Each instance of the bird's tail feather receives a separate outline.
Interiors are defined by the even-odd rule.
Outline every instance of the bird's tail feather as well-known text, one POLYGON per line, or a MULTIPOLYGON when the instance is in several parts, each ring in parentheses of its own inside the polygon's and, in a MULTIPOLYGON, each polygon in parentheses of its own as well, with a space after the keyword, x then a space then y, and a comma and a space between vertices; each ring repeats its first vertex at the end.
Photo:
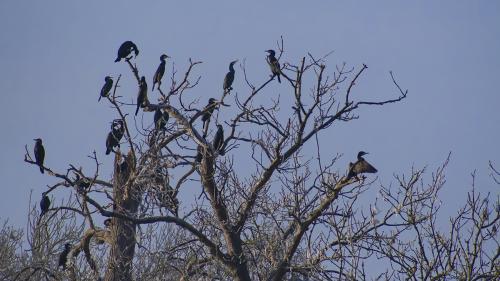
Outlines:
POLYGON ((118 57, 115 59, 115 62, 119 62, 121 59, 122 58, 118 57))
POLYGON ((39 167, 41 173, 44 174, 44 170, 42 166, 39 167))

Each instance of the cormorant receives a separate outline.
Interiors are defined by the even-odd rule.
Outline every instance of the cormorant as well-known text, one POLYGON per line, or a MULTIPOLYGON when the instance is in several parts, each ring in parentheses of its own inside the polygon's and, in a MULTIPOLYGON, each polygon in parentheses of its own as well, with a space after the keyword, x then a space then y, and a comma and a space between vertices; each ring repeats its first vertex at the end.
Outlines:
POLYGON ((159 88, 161 84, 161 80, 163 76, 165 71, 166 59, 170 57, 169 56, 165 54, 162 54, 160 58, 161 62, 157 69, 155 74, 153 78, 153 82, 152 91, 154 91, 155 84, 158 83, 158 88, 159 88))
POLYGON ((207 104, 203 110, 203 112, 204 112, 202 117, 203 125, 204 132, 206 132, 206 125, 210 118, 215 108, 215 104, 217 101, 217 100, 213 98, 209 98, 208 104, 207 104))
POLYGON ((124 133, 124 128, 123 121, 121 120, 115 120, 112 125, 111 131, 108 134, 106 141, 106 155, 108 155, 112 151, 114 147, 120 147, 119 143, 124 133))
POLYGON ((45 194, 44 193, 40 202, 40 208, 41 210, 40 217, 44 215, 48 210, 50 206, 50 202, 51 204, 49 197, 45 194))
POLYGON ((59 257, 58 267, 62 266, 64 270, 65 268, 66 270, 67 257, 69 253, 71 250, 72 245, 70 243, 66 243, 65 246, 64 250, 61 253, 59 257))
POLYGON ((219 152, 220 155, 224 155, 223 146, 224 139, 224 135, 223 126, 219 124, 217 125, 218 129, 214 138, 213 143, 214 150, 219 152))
POLYGON ((202 161, 203 157, 203 147, 199 145, 197 148, 197 153, 195 159, 196 162, 200 163, 202 161))
POLYGON ((157 109, 156 110, 154 116, 154 121, 156 130, 164 130, 169 118, 169 115, 167 111, 163 111, 159 108, 157 109))
POLYGON ((112 225, 112 220, 113 219, 109 218, 105 220, 104 223, 104 224, 106 228, 110 228, 112 225))
POLYGON ((148 89, 145 77, 143 76, 142 75, 141 80, 139 86, 139 90, 137 98, 137 106, 135 114, 137 116, 139 109, 145 107, 147 103, 147 91, 148 89))
POLYGON ((275 56, 275 51, 271 49, 272 50, 268 50, 265 52, 269 53, 268 58, 267 56, 267 61, 271 69, 272 74, 277 76, 278 82, 281 83, 280 76, 281 70, 280 65, 276 57, 275 56))
POLYGON ((108 76, 106 76, 105 79, 105 83, 101 89, 100 96, 98 100, 99 101, 100 101, 102 97, 106 97, 109 95, 111 88, 112 90, 113 82, 112 77, 108 76))
POLYGON ((369 154, 363 151, 360 151, 357 156, 358 160, 354 163, 349 163, 349 169, 346 181, 347 181, 352 178, 357 176, 358 174, 367 173, 376 173, 377 169, 367 162, 362 156, 367 154, 369 154))
POLYGON ((34 149, 35 162, 39 167, 41 173, 43 174, 44 172, 43 165, 45 154, 45 150, 42 144, 42 139, 38 138, 33 140, 37 141, 36 142, 34 149))
POLYGON ((126 58, 132 53, 130 52, 134 51, 136 58, 139 53, 139 51, 136 45, 131 41, 124 41, 126 42, 122 43, 118 50, 117 57, 115 61, 115 62, 119 62, 122 58, 124 59, 128 59, 130 58, 126 58))
POLYGON ((239 60, 234 60, 236 61, 232 61, 229 66, 229 71, 226 75, 224 79, 223 86, 224 94, 225 94, 229 93, 232 89, 232 84, 234 80, 235 75, 234 64, 239 60))

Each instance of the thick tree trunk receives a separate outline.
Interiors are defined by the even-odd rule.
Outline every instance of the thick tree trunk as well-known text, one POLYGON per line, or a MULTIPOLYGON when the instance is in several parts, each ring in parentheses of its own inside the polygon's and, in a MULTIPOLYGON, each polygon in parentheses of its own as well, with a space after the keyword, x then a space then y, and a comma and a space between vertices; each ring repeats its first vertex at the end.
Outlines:
MULTIPOLYGON (((127 281, 132 280, 132 268, 136 242, 135 240, 136 224, 130 221, 116 218, 112 218, 111 235, 112 237, 110 253, 108 259, 108 266, 104 280, 107 281, 127 281)), ((140 202, 140 196, 135 196, 134 192, 127 189, 126 182, 134 164, 132 157, 129 153, 125 160, 125 164, 120 164, 121 157, 117 154, 115 158, 114 187, 114 211, 123 213, 129 216, 135 216, 140 202)))

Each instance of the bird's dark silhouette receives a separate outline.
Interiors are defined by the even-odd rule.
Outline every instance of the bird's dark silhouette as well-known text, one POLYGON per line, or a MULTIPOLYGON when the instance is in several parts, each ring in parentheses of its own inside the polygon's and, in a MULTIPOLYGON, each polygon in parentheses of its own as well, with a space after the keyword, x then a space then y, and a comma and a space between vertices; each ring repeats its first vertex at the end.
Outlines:
POLYGON ((197 153, 195 159, 196 162, 200 163, 202 161, 203 157, 203 147, 199 145, 197 148, 197 153))
POLYGON ((236 61, 232 61, 229 65, 229 71, 226 75, 224 79, 223 86, 224 95, 228 94, 232 90, 232 86, 234 79, 235 75, 234 64, 239 60, 234 60, 236 61))
POLYGON ((113 219, 109 218, 105 220, 104 223, 104 224, 106 228, 110 228, 112 225, 112 220, 113 219))
POLYGON ((124 128, 123 121, 121 120, 115 120, 112 124, 111 130, 108 134, 106 141, 106 155, 109 155, 111 151, 115 151, 112 149, 115 147, 119 147, 120 145, 119 143, 124 134, 124 128))
POLYGON ((105 79, 105 83, 101 89, 100 95, 98 101, 102 100, 100 99, 108 96, 112 88, 113 84, 113 82, 112 77, 108 76, 106 76, 105 79))
POLYGON ((154 91, 155 85, 157 82, 158 84, 158 89, 161 85, 161 80, 164 74, 165 70, 166 63, 166 59, 170 57, 169 56, 165 54, 162 54, 160 58, 161 62, 157 69, 153 78, 153 82, 152 91, 154 91))
POLYGON ((213 98, 209 98, 208 104, 207 104, 203 110, 202 121, 203 123, 204 137, 207 135, 205 135, 207 131, 208 122, 215 109, 217 100, 213 98))
POLYGON ((58 265, 59 267, 62 266, 64 270, 66 267, 68 255, 71 250, 72 245, 70 243, 66 243, 65 246, 64 250, 61 253, 59 257, 58 265))
POLYGON ((34 149, 35 162, 39 167, 41 173, 43 174, 44 172, 43 164, 44 162, 45 154, 45 150, 42 143, 42 139, 40 138, 36 138, 38 139, 33 139, 36 141, 34 149))
POLYGON ((40 202, 40 207, 41 211, 40 216, 42 216, 47 212, 50 207, 51 202, 50 201, 49 197, 45 194, 44 193, 40 202))
POLYGON ((142 75, 141 80, 139 86, 139 90, 137 98, 137 106, 135 114, 137 116, 140 107, 141 108, 142 108, 146 106, 148 102, 147 96, 147 92, 148 88, 145 77, 143 76, 142 75))
POLYGON ((377 169, 367 162, 362 156, 367 154, 369 154, 363 151, 360 151, 357 156, 357 161, 354 163, 349 163, 349 169, 348 174, 346 180, 347 181, 354 177, 356 177, 360 174, 367 173, 376 173, 377 169))
POLYGON ((136 57, 138 56, 139 52, 139 51, 136 45, 131 41, 124 41, 126 42, 122 43, 118 50, 117 57, 115 61, 115 62, 119 62, 122 59, 131 59, 127 57, 130 55, 133 50, 134 52, 136 57))
POLYGON ((224 155, 223 145, 224 141, 224 135, 223 126, 219 124, 217 126, 218 129, 215 135, 213 142, 213 146, 214 150, 219 152, 220 155, 224 155))
POLYGON ((169 119, 169 115, 167 111, 163 111, 159 108, 157 109, 156 110, 154 116, 154 122, 156 130, 164 130, 167 123, 169 119))
POLYGON ((275 51, 273 50, 267 50, 266 52, 268 53, 267 60, 268 63, 272 72, 273 76, 277 76, 278 82, 281 83, 280 77, 281 71, 280 65, 276 57, 275 56, 275 51))

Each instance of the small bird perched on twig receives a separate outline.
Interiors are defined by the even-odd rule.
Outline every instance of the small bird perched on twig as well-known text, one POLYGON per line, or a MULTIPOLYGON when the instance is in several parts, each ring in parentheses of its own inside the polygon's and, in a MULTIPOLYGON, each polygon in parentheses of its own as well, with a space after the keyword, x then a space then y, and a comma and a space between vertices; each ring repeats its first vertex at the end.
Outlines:
POLYGON ((117 57, 115 61, 115 62, 119 62, 122 59, 127 59, 125 60, 131 59, 127 57, 132 53, 130 52, 134 51, 135 55, 135 57, 137 57, 139 53, 139 51, 136 45, 131 41, 124 41, 126 42, 122 43, 118 50, 117 57))
POLYGON ((113 84, 113 82, 112 77, 108 76, 106 76, 105 79, 105 83, 101 89, 100 95, 98 101, 102 100, 100 99, 108 96, 112 88, 113 84))
POLYGON ((137 116, 139 109, 140 108, 144 108, 147 104, 148 103, 147 92, 148 89, 145 77, 143 76, 142 75, 141 80, 139 86, 139 90, 137 98, 137 106, 135 114, 137 116))
POLYGON ((362 156, 367 154, 369 154, 363 151, 360 151, 357 156, 357 161, 354 163, 349 163, 349 169, 348 174, 346 180, 347 181, 354 177, 357 177, 358 174, 367 173, 376 173, 377 169, 367 162, 362 156))
POLYGON ((43 174, 44 172, 43 164, 44 162, 45 154, 45 150, 42 144, 42 139, 40 138, 36 138, 38 139, 33 139, 36 141, 34 149, 35 162, 39 167, 41 173, 43 174))
POLYGON ((271 49, 266 51, 269 55, 267 57, 267 61, 271 69, 273 76, 277 76, 278 82, 281 83, 280 77, 281 71, 280 65, 276 57, 275 56, 275 51, 271 49))
POLYGON ((154 91, 155 85, 157 82, 158 84, 158 89, 161 85, 161 80, 163 76, 165 71, 166 59, 170 57, 169 56, 165 54, 162 54, 160 57, 161 62, 157 69, 153 78, 153 82, 152 91, 154 91))

